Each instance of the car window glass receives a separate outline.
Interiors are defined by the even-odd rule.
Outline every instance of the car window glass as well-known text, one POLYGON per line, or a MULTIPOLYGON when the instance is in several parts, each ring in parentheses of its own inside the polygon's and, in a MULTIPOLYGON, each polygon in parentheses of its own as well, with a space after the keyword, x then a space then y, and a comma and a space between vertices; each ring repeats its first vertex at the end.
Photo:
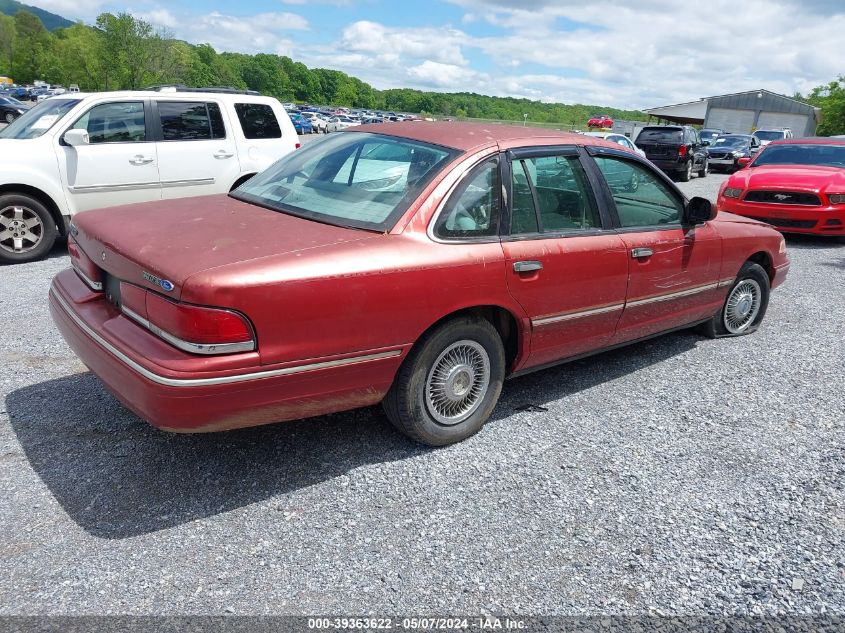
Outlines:
POLYGON ((653 171, 638 163, 612 157, 602 156, 594 158, 609 186, 616 206, 620 222, 622 227, 645 227, 680 223, 684 203, 653 171))
POLYGON ((492 236, 498 235, 498 225, 501 189, 498 160, 494 159, 485 162, 466 178, 452 195, 440 214, 434 230, 435 235, 442 238, 454 238, 492 236))
POLYGON ((89 135, 89 144, 107 143, 140 142, 146 140, 146 133, 143 102, 118 102, 102 104, 93 107, 74 123, 73 129, 85 129, 89 135))
POLYGON ((212 137, 215 139, 221 139, 226 138, 226 131, 220 107, 217 103, 210 102, 206 104, 211 125, 212 137))
POLYGON ((593 201, 585 174, 577 156, 545 156, 526 159, 524 163, 534 185, 540 217, 540 228, 545 232, 597 228, 601 226, 599 215, 593 201))
POLYGON ((511 234, 524 234, 535 233, 540 231, 528 174, 526 168, 525 161, 514 161, 512 165, 512 195, 511 234))
MULTIPOLYGON (((209 140, 213 138, 211 117, 206 103, 161 101, 158 105, 159 114, 161 122, 163 140, 167 141, 178 140, 209 140)), ((216 128, 222 127, 222 122, 218 122, 216 128)))
POLYGON ((277 118, 271 106, 267 104, 249 103, 236 103, 235 108, 245 139, 262 139, 281 138, 282 134, 277 118))

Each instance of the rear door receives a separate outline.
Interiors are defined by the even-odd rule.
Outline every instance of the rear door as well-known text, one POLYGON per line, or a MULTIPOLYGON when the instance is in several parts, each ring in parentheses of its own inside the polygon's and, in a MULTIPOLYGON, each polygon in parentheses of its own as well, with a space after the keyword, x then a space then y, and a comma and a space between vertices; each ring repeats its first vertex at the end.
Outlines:
POLYGON ((70 204, 78 211, 161 199, 158 157, 150 123, 149 101, 145 99, 129 99, 93 105, 74 121, 68 129, 85 129, 89 136, 89 144, 72 146, 58 140, 57 152, 60 174, 66 187, 70 204))
POLYGON ((194 100, 162 99, 153 101, 153 111, 158 130, 157 145, 163 199, 170 199, 228 192, 233 183, 239 178, 241 171, 234 139, 224 122, 224 116, 220 104, 212 100, 204 101, 194 100))
POLYGON ((509 292, 531 318, 532 336, 528 366, 541 365, 601 348, 611 341, 616 323, 623 309, 628 271, 628 261, 624 243, 610 226, 610 218, 603 212, 594 195, 594 185, 581 163, 579 150, 574 145, 550 148, 509 151, 509 161, 505 164, 508 218, 502 244, 506 260, 506 273, 509 292))
POLYGON ((672 184, 649 165, 618 152, 601 148, 591 148, 596 167, 607 178, 605 184, 616 226, 625 246, 630 269, 625 307, 616 329, 615 342, 633 340, 705 319, 717 311, 724 296, 719 283, 721 255, 721 239, 709 223, 693 227, 684 225, 685 200, 672 184), (621 170, 627 170, 637 182, 637 188, 612 185, 621 170))

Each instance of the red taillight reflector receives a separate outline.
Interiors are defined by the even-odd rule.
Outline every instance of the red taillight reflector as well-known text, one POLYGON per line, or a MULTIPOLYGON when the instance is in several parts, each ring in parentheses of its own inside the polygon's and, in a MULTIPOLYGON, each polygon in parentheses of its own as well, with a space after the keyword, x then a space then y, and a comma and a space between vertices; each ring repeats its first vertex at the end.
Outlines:
POLYGON ((184 342, 206 345, 215 345, 231 343, 245 343, 253 341, 252 329, 243 316, 231 311, 197 306, 173 302, 148 292, 146 296, 146 317, 152 325, 184 342))
POLYGON ((295 149, 299 149, 301 146, 300 142, 295 144, 295 149))
POLYGON ((68 240, 67 247, 72 266, 82 278, 85 283, 93 290, 98 291, 102 290, 102 272, 87 256, 71 236, 68 240))
POLYGON ((686 145, 680 145, 678 149, 678 155, 681 157, 685 157, 687 153, 687 149, 686 145))

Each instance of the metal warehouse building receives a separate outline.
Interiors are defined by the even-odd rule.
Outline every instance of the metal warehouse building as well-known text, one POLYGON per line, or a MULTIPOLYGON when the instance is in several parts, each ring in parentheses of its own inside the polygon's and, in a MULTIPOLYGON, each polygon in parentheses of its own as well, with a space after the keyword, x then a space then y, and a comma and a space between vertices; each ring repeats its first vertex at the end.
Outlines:
POLYGON ((733 133, 751 133, 758 129, 772 129, 789 128, 796 137, 813 136, 820 119, 820 109, 785 96, 761 89, 752 91, 703 98, 698 101, 660 107, 644 110, 649 116, 668 123, 698 124, 706 128, 714 128, 733 133))

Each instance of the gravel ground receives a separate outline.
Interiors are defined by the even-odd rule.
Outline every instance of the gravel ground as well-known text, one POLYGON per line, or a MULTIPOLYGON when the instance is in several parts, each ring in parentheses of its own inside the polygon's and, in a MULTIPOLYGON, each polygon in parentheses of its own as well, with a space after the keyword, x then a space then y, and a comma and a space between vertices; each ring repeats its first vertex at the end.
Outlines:
MULTIPOLYGON (((788 239, 793 265, 788 282, 774 293, 764 325, 752 337, 712 341, 684 331, 508 382, 493 419, 478 436, 439 451, 413 445, 393 431, 378 408, 223 434, 188 436, 158 432, 121 407, 72 355, 50 322, 46 302, 49 279, 69 263, 60 247, 44 262, 0 269, 0 320, 5 341, 0 354, 0 566, 0 614, 431 614, 492 612, 518 614, 664 613, 669 614, 845 614, 845 434, 842 426, 845 245, 817 239, 788 239)), ((713 176, 682 185, 689 192, 713 196, 721 177, 713 176)))

